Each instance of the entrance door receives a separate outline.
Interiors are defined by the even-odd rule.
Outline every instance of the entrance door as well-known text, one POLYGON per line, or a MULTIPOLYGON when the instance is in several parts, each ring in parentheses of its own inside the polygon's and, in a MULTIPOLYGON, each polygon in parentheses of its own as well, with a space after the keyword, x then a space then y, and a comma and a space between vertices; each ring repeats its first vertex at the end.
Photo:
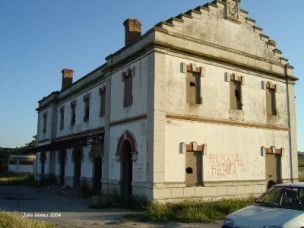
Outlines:
POLYGON ((60 155, 58 156, 60 156, 59 163, 60 163, 59 168, 59 175, 60 173, 59 180, 59 185, 62 186, 64 185, 65 169, 66 153, 66 151, 64 150, 62 151, 60 151, 60 155))
POLYGON ((197 151, 195 152, 187 152, 186 155, 186 186, 189 186, 202 185, 202 176, 203 178, 202 171, 202 153, 197 151))
POLYGON ((95 157, 94 162, 94 181, 93 186, 94 190, 96 193, 100 193, 101 189, 101 185, 102 171, 102 164, 101 157, 95 157))
POLYGON ((131 161, 132 156, 131 151, 132 153, 132 148, 130 143, 129 141, 125 141, 125 142, 123 145, 121 153, 122 155, 122 169, 121 167, 122 173, 122 182, 121 189, 122 197, 126 199, 127 198, 131 197, 132 193, 132 184, 131 186, 132 180, 132 159, 131 161))
POLYGON ((80 179, 81 175, 81 149, 77 149, 73 152, 74 154, 74 181, 73 186, 75 187, 80 186, 81 183, 80 179))
POLYGON ((267 184, 275 182, 276 183, 280 183, 282 178, 281 177, 281 155, 275 154, 266 154, 266 178, 267 184))

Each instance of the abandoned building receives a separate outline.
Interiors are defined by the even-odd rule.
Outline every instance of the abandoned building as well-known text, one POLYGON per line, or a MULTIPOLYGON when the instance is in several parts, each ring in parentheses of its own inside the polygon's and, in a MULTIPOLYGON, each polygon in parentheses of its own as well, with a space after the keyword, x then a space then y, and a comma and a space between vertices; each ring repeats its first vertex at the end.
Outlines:
POLYGON ((269 181, 280 182, 298 181, 294 88, 297 78, 293 76, 293 68, 277 47, 275 41, 263 33, 246 10, 240 9, 240 0, 217 0, 186 12, 159 23, 145 33, 141 35, 141 23, 135 19, 127 19, 123 24, 125 28, 125 46, 107 57, 105 63, 73 83, 73 69, 62 69, 62 89, 40 99, 38 109, 38 145, 35 150, 37 155, 36 177, 54 175, 60 185, 79 186, 84 179, 94 190, 106 193, 115 193, 125 197, 133 195, 144 196, 151 200, 164 201, 188 198, 198 198, 205 199, 225 197, 246 196, 250 194, 258 194, 266 190, 269 181))

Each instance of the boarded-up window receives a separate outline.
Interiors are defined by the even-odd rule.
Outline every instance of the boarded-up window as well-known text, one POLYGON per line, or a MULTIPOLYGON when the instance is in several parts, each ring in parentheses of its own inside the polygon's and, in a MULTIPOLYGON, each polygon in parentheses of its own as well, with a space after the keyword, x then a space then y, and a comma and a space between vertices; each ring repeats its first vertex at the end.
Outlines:
POLYGON ((105 87, 101 87, 103 88, 100 88, 100 117, 104 117, 105 115, 105 100, 106 102, 105 97, 106 93, 105 91, 105 87))
POLYGON ((231 81, 230 84, 230 105, 231 109, 238 110, 242 110, 242 93, 241 82, 239 81, 231 81))
POLYGON ((47 125, 47 114, 49 113, 45 112, 43 114, 43 133, 46 133, 47 125))
POLYGON ((277 115, 276 104, 276 93, 275 89, 271 88, 267 88, 269 89, 266 89, 266 103, 267 113, 271 115, 277 115))
POLYGON ((126 107, 131 106, 133 102, 132 85, 132 76, 130 75, 128 75, 124 77, 124 107, 126 107))
POLYGON ((90 94, 86 94, 83 99, 84 101, 84 122, 88 121, 89 120, 90 112, 90 94))
POLYGON ((201 104, 201 89, 200 76, 198 73, 194 73, 188 72, 186 75, 186 102, 192 104, 201 104))
POLYGON ((64 127, 64 106, 60 107, 60 129, 63 129, 64 127))
POLYGON ((74 126, 76 121, 76 101, 75 100, 71 102, 71 126, 74 126))

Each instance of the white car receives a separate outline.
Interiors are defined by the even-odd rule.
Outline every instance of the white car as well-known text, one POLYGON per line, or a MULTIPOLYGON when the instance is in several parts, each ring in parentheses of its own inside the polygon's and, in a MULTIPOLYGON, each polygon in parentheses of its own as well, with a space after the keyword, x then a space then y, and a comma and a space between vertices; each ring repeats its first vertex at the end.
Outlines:
POLYGON ((297 184, 278 184, 273 186, 267 191, 258 198, 255 201, 254 205, 246 207, 231 214, 226 218, 221 228, 304 228, 304 183, 299 183, 297 184))

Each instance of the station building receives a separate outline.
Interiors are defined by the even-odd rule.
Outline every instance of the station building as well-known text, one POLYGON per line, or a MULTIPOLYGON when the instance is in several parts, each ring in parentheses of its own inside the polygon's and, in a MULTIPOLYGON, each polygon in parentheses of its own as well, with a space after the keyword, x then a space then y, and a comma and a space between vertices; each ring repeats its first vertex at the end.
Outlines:
POLYGON ((263 33, 263 29, 257 26, 255 20, 249 17, 249 12, 240 8, 240 0, 217 0, 187 11, 158 24, 143 34, 141 30, 141 22, 135 19, 128 19, 123 23, 125 28, 125 46, 105 59, 105 63, 73 83, 73 69, 62 69, 62 88, 41 99, 38 106, 38 136, 36 177, 54 175, 60 185, 79 186, 84 180, 96 191, 128 197, 132 195, 145 196, 150 200, 165 201, 189 198, 203 199, 242 196, 264 192, 269 182, 293 182, 298 180, 296 129, 294 87, 297 79, 293 74, 293 68, 276 45, 276 41, 263 33))

